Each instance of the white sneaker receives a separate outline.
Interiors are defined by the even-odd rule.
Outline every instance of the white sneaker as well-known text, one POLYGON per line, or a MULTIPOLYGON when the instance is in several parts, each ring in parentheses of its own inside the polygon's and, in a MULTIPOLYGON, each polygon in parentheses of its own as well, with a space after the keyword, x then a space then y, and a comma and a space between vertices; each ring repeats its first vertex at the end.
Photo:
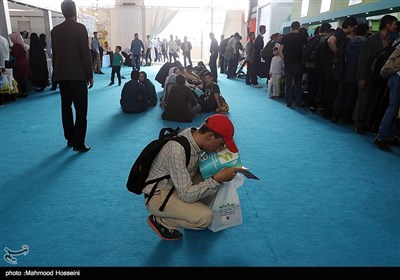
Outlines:
POLYGON ((252 85, 252 87, 257 88, 262 88, 263 86, 259 84, 255 85, 252 85))

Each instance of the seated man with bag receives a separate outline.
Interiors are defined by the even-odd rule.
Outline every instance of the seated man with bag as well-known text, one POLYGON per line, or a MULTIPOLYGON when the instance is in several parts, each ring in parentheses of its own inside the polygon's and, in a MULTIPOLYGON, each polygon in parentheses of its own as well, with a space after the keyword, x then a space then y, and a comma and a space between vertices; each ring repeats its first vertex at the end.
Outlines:
POLYGON ((234 133, 234 126, 227 116, 220 114, 216 114, 207 118, 200 128, 190 128, 183 130, 180 134, 189 140, 191 151, 188 166, 186 166, 186 154, 183 146, 176 141, 167 142, 153 161, 147 181, 170 174, 170 178, 159 181, 153 196, 149 197, 154 184, 150 184, 142 190, 146 198, 145 202, 148 210, 151 214, 147 220, 152 229, 164 240, 177 240, 183 237, 178 228, 201 230, 206 228, 211 224, 213 217, 213 212, 207 205, 213 200, 220 187, 222 182, 232 180, 239 171, 244 171, 244 169, 235 167, 226 167, 211 177, 203 180, 196 180, 199 176, 199 159, 202 152, 210 153, 222 149, 226 146, 233 153, 239 152, 233 139, 234 133), (164 209, 159 211, 172 187, 173 193, 168 199, 164 209))
POLYGON ((189 87, 185 85, 186 79, 181 73, 176 76, 176 82, 177 84, 172 87, 169 94, 168 101, 165 107, 165 110, 162 115, 162 119, 167 120, 182 122, 191 122, 193 118, 197 115, 201 113, 201 106, 197 102, 192 91, 189 87))
POLYGON ((203 75, 204 85, 203 90, 203 94, 199 96, 199 103, 202 108, 202 112, 219 112, 221 113, 226 112, 230 109, 225 100, 222 96, 218 84, 214 82, 213 78, 213 74, 208 71, 203 75))

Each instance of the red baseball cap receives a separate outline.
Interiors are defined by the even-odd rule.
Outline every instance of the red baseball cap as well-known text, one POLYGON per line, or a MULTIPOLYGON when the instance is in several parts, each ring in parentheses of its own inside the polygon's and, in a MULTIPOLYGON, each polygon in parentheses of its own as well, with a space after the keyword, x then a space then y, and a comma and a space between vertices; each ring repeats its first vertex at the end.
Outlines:
POLYGON ((206 121, 207 126, 213 131, 223 137, 226 146, 231 152, 236 153, 238 152, 238 149, 233 139, 234 131, 234 127, 232 123, 226 115, 222 114, 216 114, 207 118, 206 121))

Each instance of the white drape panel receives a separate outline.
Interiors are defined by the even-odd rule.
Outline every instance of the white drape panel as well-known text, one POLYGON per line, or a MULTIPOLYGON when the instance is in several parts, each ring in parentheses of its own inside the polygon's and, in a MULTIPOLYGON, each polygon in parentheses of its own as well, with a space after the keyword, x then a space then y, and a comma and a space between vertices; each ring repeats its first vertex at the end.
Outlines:
POLYGON ((152 38, 156 37, 159 34, 165 29, 175 16, 178 12, 177 10, 164 9, 158 8, 154 8, 150 9, 146 9, 146 29, 148 33, 147 34, 152 38))
POLYGON ((112 48, 114 49, 116 45, 120 45, 122 49, 129 48, 134 36, 134 33, 138 33, 139 37, 143 42, 147 35, 149 35, 153 38, 163 30, 171 21, 177 13, 177 11, 159 8, 145 8, 144 10, 140 7, 134 6, 130 7, 122 6, 118 6, 111 10, 110 16, 111 26, 111 31, 109 35, 112 48), (144 12, 145 21, 142 20, 143 12, 144 12), (145 26, 142 26, 144 22, 145 26))
POLYGON ((138 33, 140 38, 143 39, 142 32, 142 12, 140 7, 125 7, 119 6, 112 9, 110 15, 111 27, 111 31, 109 35, 112 49, 114 50, 115 46, 120 45, 122 49, 129 48, 134 36, 133 37, 134 33, 138 33))

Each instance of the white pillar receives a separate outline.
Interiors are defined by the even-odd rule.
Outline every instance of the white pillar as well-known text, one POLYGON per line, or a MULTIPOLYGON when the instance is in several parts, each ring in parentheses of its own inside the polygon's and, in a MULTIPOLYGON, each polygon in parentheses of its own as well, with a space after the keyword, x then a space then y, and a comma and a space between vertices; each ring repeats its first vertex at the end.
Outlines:
POLYGON ((49 10, 43 10, 44 23, 46 38, 47 48, 51 47, 50 46, 49 42, 51 41, 51 33, 50 33, 53 27, 52 16, 52 12, 49 10))
POLYGON ((8 1, 6 0, 0 0, 0 35, 1 35, 6 38, 8 38, 8 35, 11 34, 12 30, 9 11, 8 5, 8 1))
POLYGON ((145 20, 146 14, 146 10, 144 4, 141 6, 142 12, 142 37, 141 39, 145 44, 146 34, 147 36, 146 31, 146 18, 145 20))

